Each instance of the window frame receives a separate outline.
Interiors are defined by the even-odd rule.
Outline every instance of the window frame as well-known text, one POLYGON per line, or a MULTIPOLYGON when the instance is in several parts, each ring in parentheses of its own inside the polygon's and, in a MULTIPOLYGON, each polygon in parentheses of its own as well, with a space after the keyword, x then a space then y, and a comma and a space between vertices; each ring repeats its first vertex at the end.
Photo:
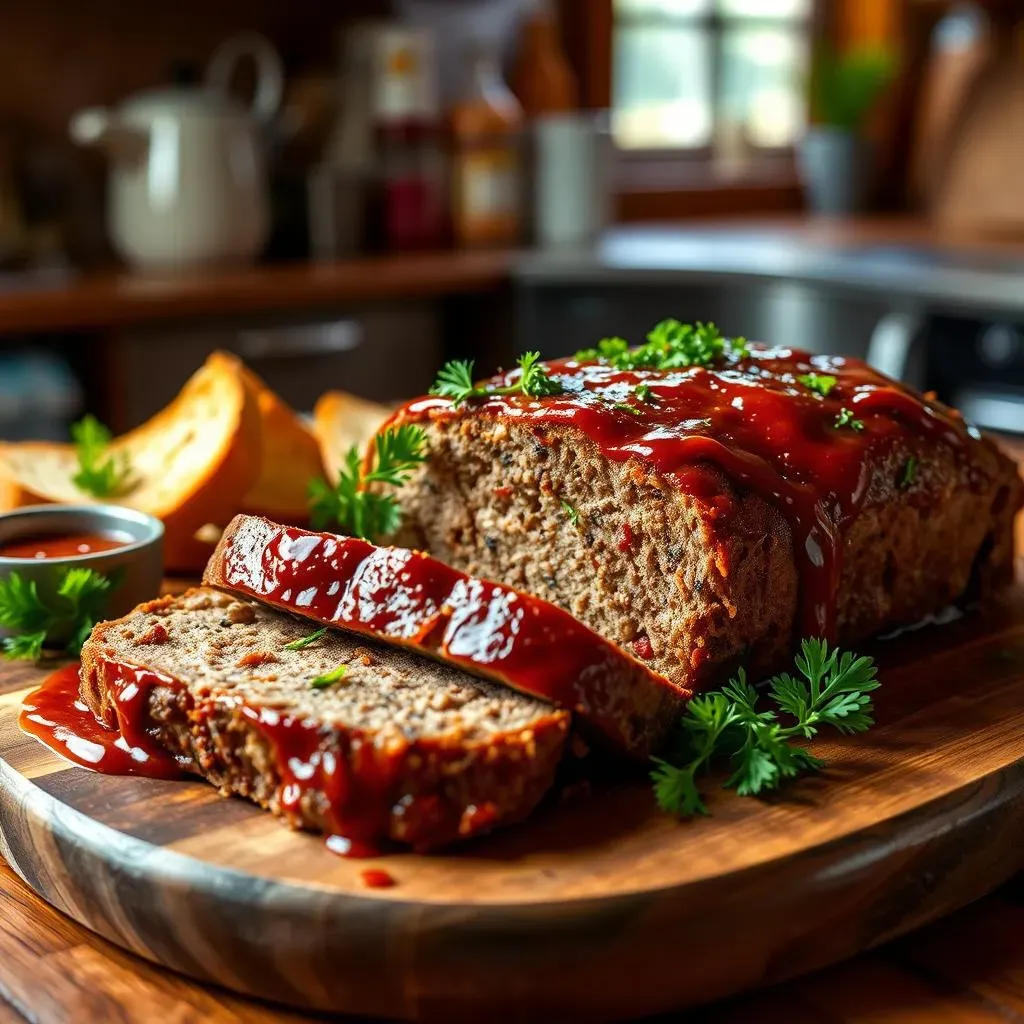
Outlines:
MULTIPOLYGON (((640 220, 762 212, 784 212, 802 209, 803 197, 797 174, 793 147, 758 149, 741 175, 724 179, 714 161, 714 145, 694 149, 618 149, 616 191, 618 220, 640 220)), ((559 0, 564 43, 580 82, 581 105, 588 109, 611 109, 615 19, 614 0, 559 0)), ((831 4, 826 0, 813 0, 807 28, 812 46, 832 32, 831 4)), ((713 10, 680 20, 720 25, 732 20, 713 10)), ((717 111, 720 56, 720 35, 713 48, 712 80, 717 111)), ((774 25, 786 22, 784 18, 770 17, 757 20, 774 25)))

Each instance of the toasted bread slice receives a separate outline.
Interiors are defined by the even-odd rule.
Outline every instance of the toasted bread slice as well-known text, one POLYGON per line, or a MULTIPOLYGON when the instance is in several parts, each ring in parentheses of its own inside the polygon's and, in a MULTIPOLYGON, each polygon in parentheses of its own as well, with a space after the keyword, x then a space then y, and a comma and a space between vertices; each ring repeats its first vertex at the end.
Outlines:
MULTIPOLYGON (((107 500, 149 513, 163 520, 165 528, 165 565, 170 571, 197 571, 213 548, 196 540, 195 534, 208 523, 226 524, 238 510, 260 473, 260 417, 257 399, 243 382, 241 362, 232 355, 215 351, 170 404, 138 428, 112 441, 110 453, 127 455, 135 484, 129 492, 107 500)), ((0 506, 6 510, 37 503, 91 503, 100 500, 81 490, 71 481, 78 468, 76 448, 69 444, 28 442, 0 445, 0 506)))
POLYGON ((353 445, 362 450, 371 438, 392 413, 392 409, 388 406, 366 400, 342 391, 327 391, 315 404, 313 430, 320 446, 322 462, 329 481, 336 482, 347 452, 353 445))
POLYGON ((318 440, 292 409, 253 372, 244 366, 241 370, 244 383, 257 400, 261 422, 261 460, 259 477, 242 501, 240 510, 296 524, 308 522, 308 481, 323 474, 324 469, 318 440))

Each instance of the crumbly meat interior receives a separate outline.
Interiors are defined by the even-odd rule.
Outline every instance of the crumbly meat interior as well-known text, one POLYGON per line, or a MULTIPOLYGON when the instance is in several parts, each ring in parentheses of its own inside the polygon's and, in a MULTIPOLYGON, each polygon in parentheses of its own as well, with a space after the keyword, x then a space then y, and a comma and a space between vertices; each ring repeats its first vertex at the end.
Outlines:
POLYGON ((458 736, 467 741, 485 742, 498 735, 527 728, 539 717, 550 714, 550 706, 487 681, 474 679, 457 670, 333 630, 304 648, 289 651, 287 645, 308 635, 315 629, 308 622, 212 591, 197 591, 175 602, 136 613, 113 625, 104 638, 107 646, 117 655, 184 681, 192 693, 223 701, 241 700, 250 707, 274 709, 280 713, 315 720, 324 728, 357 726, 382 738, 392 732, 410 741, 458 736), (314 689, 313 680, 341 667, 346 668, 337 683, 314 689))
POLYGON ((702 503, 638 466, 604 459, 586 442, 570 434, 551 433, 543 444, 531 430, 492 420, 470 418, 428 425, 430 459, 400 494, 406 523, 396 542, 424 549, 465 571, 531 591, 565 608, 600 634, 630 650, 656 670, 686 685, 701 681, 711 663, 735 661, 742 655, 750 668, 772 665, 788 647, 798 591, 788 526, 774 510, 752 494, 737 495, 727 535, 708 516, 702 503))
MULTIPOLYGON (((788 523, 770 503, 720 477, 721 488, 732 497, 730 514, 721 516, 700 496, 688 494, 675 482, 647 472, 640 463, 607 460, 578 430, 527 426, 471 413, 426 422, 431 457, 400 493, 405 519, 396 543, 422 548, 463 570, 529 590, 556 603, 682 685, 698 688, 721 680, 740 660, 754 674, 773 669, 787 659, 799 631, 798 604, 800 586, 788 523)), ((1020 484, 993 447, 979 444, 971 462, 938 445, 913 451, 898 449, 872 468, 863 509, 853 521, 839 524, 844 538, 837 615, 840 642, 850 644, 882 629, 916 621, 963 595, 973 578, 1003 582, 1013 561, 1010 506, 1020 504, 1020 484), (921 466, 911 486, 901 486, 900 479, 911 454, 921 466)))

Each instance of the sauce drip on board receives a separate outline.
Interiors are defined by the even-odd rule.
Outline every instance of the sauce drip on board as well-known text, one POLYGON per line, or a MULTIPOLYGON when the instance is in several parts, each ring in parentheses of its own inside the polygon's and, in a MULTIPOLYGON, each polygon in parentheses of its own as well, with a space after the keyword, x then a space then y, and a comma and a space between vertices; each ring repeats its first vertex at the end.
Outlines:
MULTIPOLYGON (((752 346, 743 360, 676 370, 620 370, 608 364, 564 359, 543 364, 551 377, 563 385, 563 394, 539 398, 508 394, 475 399, 456 409, 448 398, 432 397, 413 401, 396 415, 396 420, 458 416, 471 404, 473 414, 532 424, 543 444, 543 426, 568 425, 579 429, 612 461, 637 460, 726 516, 731 503, 713 469, 771 502, 790 523, 801 581, 802 634, 834 638, 843 528, 864 505, 873 466, 892 450, 906 447, 908 458, 918 437, 940 442, 957 452, 986 441, 953 410, 919 396, 856 359, 810 353, 795 349, 752 346), (799 377, 811 373, 836 377, 835 385, 825 396, 800 382, 799 377), (646 401, 636 397, 636 386, 644 384, 651 390, 646 401), (858 426, 838 424, 843 409, 858 426)), ((514 384, 517 373, 494 377, 492 385, 514 384)))
POLYGON ((38 560, 66 558, 109 551, 125 546, 132 542, 128 539, 110 535, 90 534, 39 534, 0 543, 0 557, 38 560))
POLYGON ((79 697, 79 667, 77 663, 59 669, 46 678, 40 687, 27 696, 20 711, 19 724, 23 731, 35 737, 54 752, 78 765, 103 774, 140 776, 162 779, 181 778, 185 769, 170 754, 154 744, 141 730, 129 728, 128 732, 110 730, 100 724, 79 697))
MULTIPOLYGON (((99 723, 79 697, 79 664, 70 664, 55 671, 24 700, 18 721, 22 730, 65 759, 90 770, 109 775, 131 775, 159 779, 180 779, 188 773, 191 763, 185 758, 176 758, 150 738, 143 724, 148 695, 154 685, 173 686, 175 681, 152 670, 106 661, 102 668, 105 686, 113 701, 118 727, 112 730, 99 723)), ((285 810, 293 810, 303 796, 319 791, 327 800, 334 833, 326 837, 325 844, 330 853, 349 858, 378 857, 383 851, 374 839, 386 825, 388 803, 374 802, 366 789, 350 793, 347 765, 322 746, 317 729, 299 720, 269 710, 244 707, 242 712, 257 724, 274 748, 281 775, 281 803, 285 810)), ((366 758, 375 758, 371 745, 361 754, 366 758)), ((386 771, 379 772, 382 784, 386 784, 386 771)))

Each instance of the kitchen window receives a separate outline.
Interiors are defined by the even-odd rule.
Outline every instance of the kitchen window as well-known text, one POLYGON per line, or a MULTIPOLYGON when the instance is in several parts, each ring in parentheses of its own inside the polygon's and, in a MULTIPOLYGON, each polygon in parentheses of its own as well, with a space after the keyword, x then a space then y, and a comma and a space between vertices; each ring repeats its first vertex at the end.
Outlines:
POLYGON ((805 82, 809 61, 813 0, 613 0, 611 89, 612 129, 616 143, 628 158, 658 156, 676 163, 683 157, 707 160, 711 156, 739 171, 753 159, 790 150, 806 121, 805 82))

